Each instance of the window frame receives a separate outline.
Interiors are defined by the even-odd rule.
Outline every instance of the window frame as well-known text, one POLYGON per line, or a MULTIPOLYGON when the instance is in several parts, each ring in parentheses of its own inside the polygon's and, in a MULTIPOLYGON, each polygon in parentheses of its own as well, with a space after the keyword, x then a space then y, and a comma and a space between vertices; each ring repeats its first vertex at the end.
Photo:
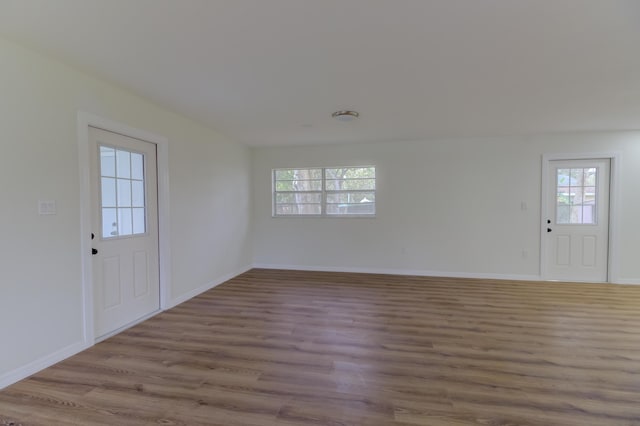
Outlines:
POLYGON ((359 165, 357 166, 327 166, 319 167, 315 166, 303 167, 291 167, 273 168, 271 171, 272 195, 272 218, 375 218, 377 215, 377 200, 374 203, 374 212, 371 214, 327 214, 327 194, 332 194, 352 192, 373 192, 377 199, 377 168, 375 165, 359 165), (346 169, 351 168, 357 169, 364 168, 373 168, 375 173, 374 182, 374 189, 370 190, 327 190, 326 186, 326 169, 338 169, 340 168, 346 169), (295 191, 276 191, 276 172, 286 170, 312 170, 315 169, 321 169, 321 190, 295 191), (320 214, 277 214, 277 204, 276 199, 278 194, 283 194, 288 194, 313 194, 320 193, 321 197, 320 204, 320 214))

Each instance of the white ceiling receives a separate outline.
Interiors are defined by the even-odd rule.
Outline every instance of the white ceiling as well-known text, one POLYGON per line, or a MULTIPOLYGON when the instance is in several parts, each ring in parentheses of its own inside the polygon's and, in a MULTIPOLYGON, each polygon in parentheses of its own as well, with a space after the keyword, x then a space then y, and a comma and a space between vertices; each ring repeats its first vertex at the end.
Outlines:
POLYGON ((252 146, 494 136, 564 131, 640 129, 640 0, 0 0, 0 34, 94 73, 171 109, 211 126, 234 139, 252 146), (345 124, 331 119, 330 114, 337 109, 355 109, 361 113, 361 119, 345 124))

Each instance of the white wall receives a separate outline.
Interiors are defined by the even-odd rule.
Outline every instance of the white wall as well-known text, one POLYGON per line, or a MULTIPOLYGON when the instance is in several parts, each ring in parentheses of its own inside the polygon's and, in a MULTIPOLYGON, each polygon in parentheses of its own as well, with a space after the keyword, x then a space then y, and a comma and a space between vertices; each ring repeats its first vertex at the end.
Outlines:
POLYGON ((165 110, 126 91, 39 54, 0 39, 0 258, 0 341, 4 344, 0 354, 0 387, 14 377, 13 373, 60 351, 75 347, 82 341, 82 329, 80 227, 80 190, 78 156, 77 111, 81 110, 166 137, 169 141, 170 205, 172 261, 171 297, 178 300, 223 278, 241 271, 251 263, 250 234, 250 156, 247 148, 229 141, 220 135, 183 117, 165 110), (38 216, 37 210, 38 199, 56 200, 58 212, 56 216, 38 216))
POLYGON ((252 149, 254 205, 254 264, 258 266, 452 275, 457 276, 539 278, 540 252, 540 226, 541 158, 543 153, 582 153, 619 151, 621 155, 618 237, 619 281, 640 281, 639 247, 640 227, 637 222, 640 212, 640 132, 550 135, 518 138, 381 143, 370 145, 258 148, 252 149), (345 166, 350 165, 377 165, 377 217, 368 219, 306 218, 271 218, 271 168, 318 166, 345 166), (521 210, 522 201, 526 203, 527 210, 521 210))

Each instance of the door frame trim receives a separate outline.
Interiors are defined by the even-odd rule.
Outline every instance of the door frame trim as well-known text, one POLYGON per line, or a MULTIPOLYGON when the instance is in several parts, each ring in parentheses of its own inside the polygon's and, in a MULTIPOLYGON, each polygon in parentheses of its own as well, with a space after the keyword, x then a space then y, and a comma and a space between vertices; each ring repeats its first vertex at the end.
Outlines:
POLYGON ((92 262, 90 233, 92 228, 91 221, 90 162, 89 141, 89 127, 93 127, 152 143, 157 146, 158 222, 159 266, 160 294, 159 312, 169 307, 171 281, 171 253, 170 249, 169 182, 168 139, 162 136, 83 111, 77 111, 78 155, 80 178, 80 240, 82 273, 83 335, 84 343, 89 347, 95 343, 92 262))
POLYGON ((546 232, 546 218, 549 205, 548 174, 551 161, 562 160, 610 159, 609 200, 608 246, 607 277, 607 283, 617 283, 619 278, 618 239, 619 210, 617 207, 619 196, 618 192, 621 161, 621 154, 617 152, 591 152, 589 153, 566 153, 542 154, 540 231, 540 276, 542 280, 549 280, 546 261, 547 250, 545 242, 546 232))

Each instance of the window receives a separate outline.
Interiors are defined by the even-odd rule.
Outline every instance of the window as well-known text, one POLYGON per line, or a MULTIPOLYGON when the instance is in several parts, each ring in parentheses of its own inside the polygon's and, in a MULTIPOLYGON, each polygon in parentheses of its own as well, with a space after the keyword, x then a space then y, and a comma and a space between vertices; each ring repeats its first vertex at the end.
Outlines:
POLYGON ((316 168, 300 169, 277 169, 273 171, 273 216, 371 216, 375 215, 376 181, 375 166, 365 167, 316 168))
POLYGON ((144 158, 142 154, 100 145, 101 212, 102 216, 102 238, 112 238, 146 233, 145 204, 144 158))
POLYGON ((275 191, 274 205, 275 207, 274 211, 275 215, 320 215, 322 211, 323 179, 323 169, 285 169, 285 170, 274 170, 274 184, 275 191))
POLYGON ((596 224, 596 207, 597 199, 596 195, 597 179, 597 168, 572 168, 568 169, 559 168, 557 171, 557 183, 556 224, 596 224))
POLYGON ((375 167, 357 167, 355 168, 326 168, 324 174, 326 213, 328 215, 375 215, 375 167))

